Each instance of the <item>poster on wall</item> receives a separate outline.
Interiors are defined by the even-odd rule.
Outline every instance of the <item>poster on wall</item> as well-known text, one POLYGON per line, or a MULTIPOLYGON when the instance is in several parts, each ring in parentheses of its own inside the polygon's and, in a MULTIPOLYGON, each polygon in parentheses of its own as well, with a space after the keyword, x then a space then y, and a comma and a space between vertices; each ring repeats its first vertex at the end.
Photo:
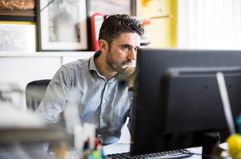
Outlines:
POLYGON ((13 21, 35 21, 35 0, 0 0, 0 20, 13 21))
POLYGON ((3 52, 7 52, 11 51, 16 52, 21 52, 28 53, 35 52, 36 50, 36 29, 35 24, 31 23, 12 22, 6 23, 8 22, 0 22, 0 51, 3 52))
POLYGON ((59 0, 55 1, 51 0, 38 0, 37 9, 38 38, 39 49, 40 51, 47 50, 87 50, 87 27, 86 4, 86 0, 59 0))
POLYGON ((137 0, 123 0, 119 1, 115 0, 89 0, 87 1, 88 5, 89 14, 90 16, 96 13, 99 13, 107 15, 114 14, 122 14, 135 15, 135 1, 137 0))

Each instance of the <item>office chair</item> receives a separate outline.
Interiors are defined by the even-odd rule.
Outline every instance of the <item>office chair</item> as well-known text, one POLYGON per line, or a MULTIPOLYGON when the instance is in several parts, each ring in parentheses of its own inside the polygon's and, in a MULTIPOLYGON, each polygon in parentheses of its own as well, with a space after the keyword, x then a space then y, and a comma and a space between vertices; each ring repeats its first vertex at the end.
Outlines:
POLYGON ((36 80, 31 82, 27 84, 25 91, 26 100, 26 104, 27 108, 33 111, 35 111, 38 107, 45 93, 47 87, 50 81, 50 79, 45 79, 43 80, 36 80))

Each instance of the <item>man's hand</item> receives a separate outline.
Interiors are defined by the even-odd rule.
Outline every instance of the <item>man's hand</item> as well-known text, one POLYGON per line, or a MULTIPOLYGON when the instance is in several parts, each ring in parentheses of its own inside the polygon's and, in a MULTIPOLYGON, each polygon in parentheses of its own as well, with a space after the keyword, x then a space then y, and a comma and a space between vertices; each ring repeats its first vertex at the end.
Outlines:
POLYGON ((133 90, 134 86, 135 78, 136 78, 135 69, 134 67, 129 67, 125 70, 128 76, 127 77, 127 83, 129 90, 133 90))
POLYGON ((125 83, 128 87, 130 91, 131 90, 132 91, 134 87, 134 84, 136 76, 136 72, 134 67, 133 66, 129 66, 123 69, 125 70, 121 73, 119 73, 117 77, 119 81, 119 84, 124 85, 125 83))

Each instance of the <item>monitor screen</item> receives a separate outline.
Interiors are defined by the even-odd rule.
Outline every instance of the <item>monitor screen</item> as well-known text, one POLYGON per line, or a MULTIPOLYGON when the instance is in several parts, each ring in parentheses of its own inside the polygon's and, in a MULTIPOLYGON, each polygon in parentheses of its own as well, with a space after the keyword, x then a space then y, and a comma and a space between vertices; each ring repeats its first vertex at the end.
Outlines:
POLYGON ((224 74, 233 116, 235 119, 241 111, 241 51, 235 51, 202 50, 148 49, 139 49, 137 56, 137 76, 134 95, 134 103, 132 112, 131 143, 131 154, 138 154, 147 153, 199 146, 204 144, 206 134, 214 132, 220 133, 221 141, 225 141, 229 133, 216 77, 216 72, 221 72, 224 74))

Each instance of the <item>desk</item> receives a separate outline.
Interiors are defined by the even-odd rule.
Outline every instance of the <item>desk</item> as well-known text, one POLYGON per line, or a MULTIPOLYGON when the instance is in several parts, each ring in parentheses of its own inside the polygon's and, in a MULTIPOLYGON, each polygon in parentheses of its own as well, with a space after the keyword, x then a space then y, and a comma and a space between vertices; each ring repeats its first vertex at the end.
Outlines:
MULTIPOLYGON (((121 133, 122 134, 120 139, 117 143, 105 146, 103 146, 104 151, 107 155, 110 154, 126 152, 129 152, 130 150, 130 140, 131 138, 128 130, 127 125, 129 119, 128 119, 122 128, 121 133)), ((202 148, 200 147, 196 147, 198 148, 193 148, 187 149, 194 153, 201 154, 202 152, 202 148)), ((191 157, 188 158, 196 159, 200 159, 203 157, 196 155, 194 155, 191 157)))
MULTIPOLYGON (((126 143, 115 143, 117 144, 113 144, 106 146, 103 147, 104 151, 107 155, 110 154, 116 153, 129 152, 130 148, 130 145, 126 143)), ((197 147, 193 148, 189 148, 187 149, 194 153, 199 154, 203 153, 202 152, 202 148, 200 147, 197 147)), ((198 155, 194 155, 191 157, 188 158, 191 159, 189 158, 193 159, 201 159, 202 157, 198 155)))

